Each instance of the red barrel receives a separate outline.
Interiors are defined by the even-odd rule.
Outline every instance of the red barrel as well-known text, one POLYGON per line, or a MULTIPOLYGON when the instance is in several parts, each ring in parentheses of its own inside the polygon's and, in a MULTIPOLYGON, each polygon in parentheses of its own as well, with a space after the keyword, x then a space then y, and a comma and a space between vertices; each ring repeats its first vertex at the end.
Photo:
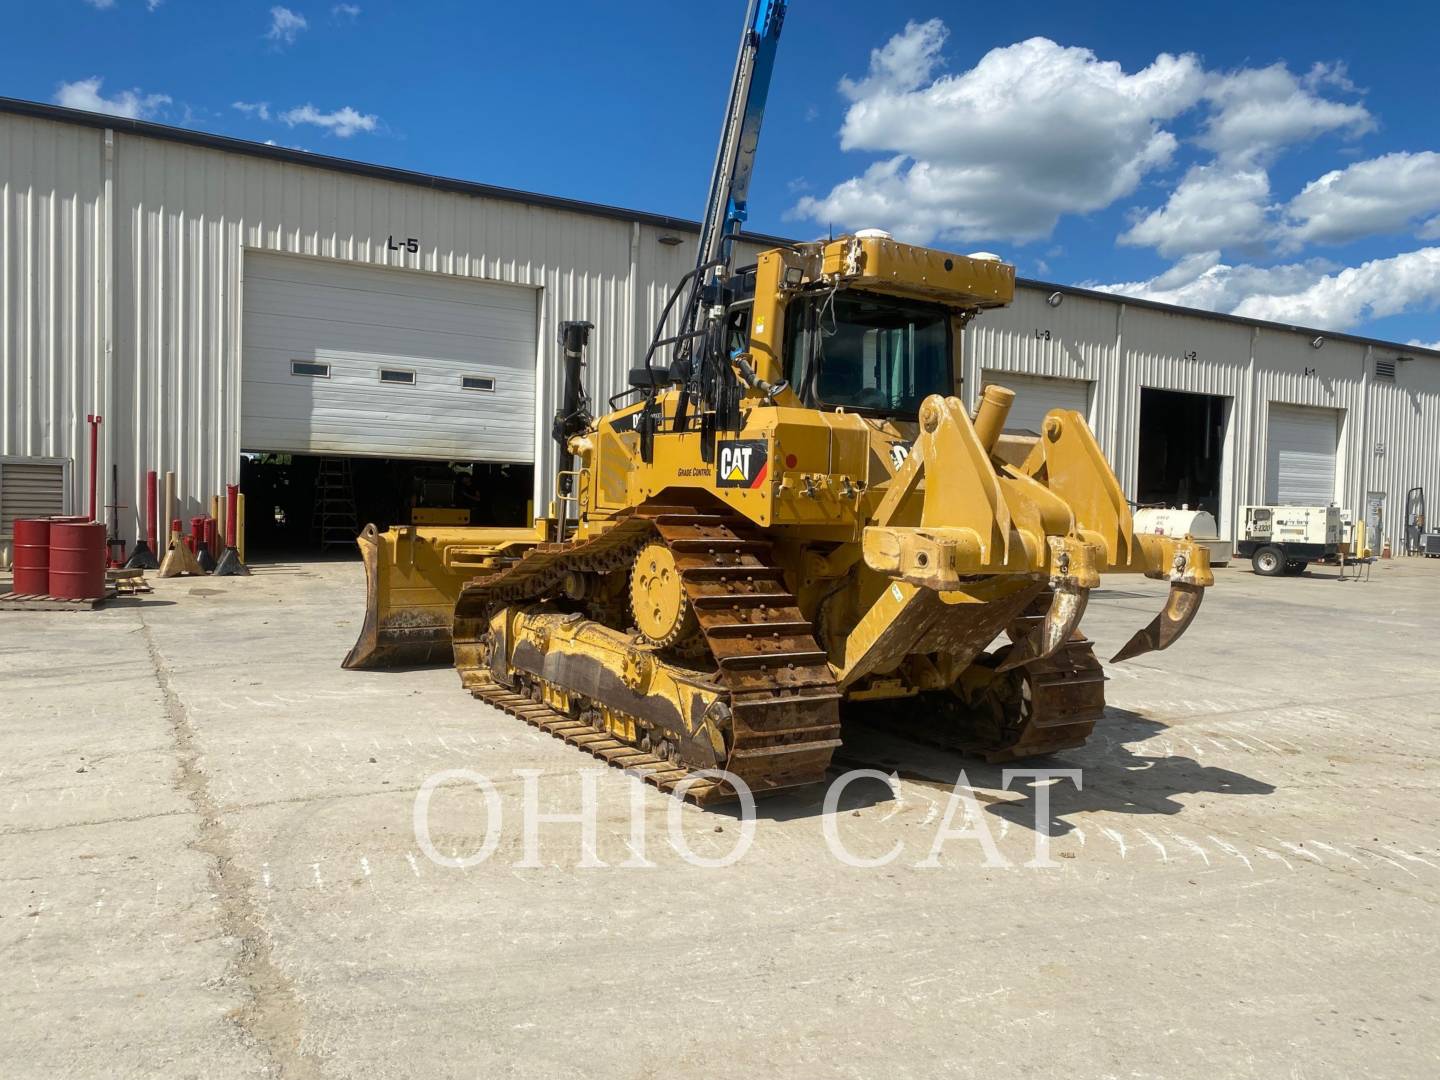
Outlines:
POLYGON ((106 528, 102 523, 86 522, 51 521, 50 533, 48 591, 51 596, 64 599, 96 599, 105 595, 106 528))
POLYGON ((26 519, 14 521, 13 574, 13 592, 22 595, 47 595, 49 588, 48 580, 50 560, 49 550, 51 522, 45 519, 26 519))

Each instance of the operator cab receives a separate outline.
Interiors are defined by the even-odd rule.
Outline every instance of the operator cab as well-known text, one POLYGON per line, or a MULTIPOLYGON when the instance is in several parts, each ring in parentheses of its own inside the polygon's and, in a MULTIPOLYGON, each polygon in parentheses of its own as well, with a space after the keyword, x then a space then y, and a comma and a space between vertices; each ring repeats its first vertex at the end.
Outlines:
POLYGON ((785 322, 786 377, 805 407, 851 411, 872 415, 914 417, 926 396, 953 393, 951 310, 942 305, 844 289, 819 291, 796 299, 787 306, 785 322))

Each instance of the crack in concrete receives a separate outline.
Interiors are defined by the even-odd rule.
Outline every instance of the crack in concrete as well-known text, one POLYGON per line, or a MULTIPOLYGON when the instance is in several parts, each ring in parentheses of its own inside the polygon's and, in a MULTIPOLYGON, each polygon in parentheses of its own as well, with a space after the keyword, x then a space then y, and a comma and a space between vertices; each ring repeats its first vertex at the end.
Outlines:
POLYGON ((189 712, 172 686, 170 669, 145 618, 140 614, 142 634, 158 686, 162 692, 166 718, 172 729, 179 773, 178 786, 199 815, 198 836, 190 847, 212 857, 211 882, 219 903, 221 930, 240 945, 234 969, 250 1000, 230 1015, 243 1032, 267 1057, 279 1076, 301 1080, 322 1080, 324 1072, 318 1061, 301 1049, 304 1025, 302 1008, 293 984, 274 961, 271 943, 254 900, 256 882, 234 857, 231 834, 209 789, 209 779, 200 765, 200 754, 189 712))
POLYGON ((162 819, 170 817, 189 816, 194 812, 175 810, 156 813, 82 820, 30 828, 0 828, 0 837, 24 836, 61 831, 69 829, 101 826, 125 823, 135 823, 162 819))

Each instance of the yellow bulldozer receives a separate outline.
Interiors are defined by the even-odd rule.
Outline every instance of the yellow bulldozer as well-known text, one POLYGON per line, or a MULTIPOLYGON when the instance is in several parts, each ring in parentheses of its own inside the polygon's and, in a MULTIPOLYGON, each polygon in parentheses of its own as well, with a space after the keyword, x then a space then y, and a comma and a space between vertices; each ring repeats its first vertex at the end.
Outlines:
POLYGON ((1103 713, 1103 671, 1077 625, 1102 572, 1139 573, 1171 582, 1164 610, 1121 649, 1116 661, 1168 646, 1186 630, 1213 578, 1203 543, 1134 532, 1129 505, 1084 419, 1074 411, 1052 410, 1037 434, 1005 432, 1012 392, 987 385, 972 417, 958 398, 962 328, 982 311, 1011 302, 1013 267, 865 235, 765 251, 753 269, 736 274, 697 334, 661 336, 612 412, 591 420, 579 388, 588 323, 565 325, 565 398, 555 426, 567 456, 555 512, 526 529, 405 527, 359 537, 369 586, 364 627, 346 667, 454 661, 467 690, 669 791, 682 782, 699 802, 733 796, 736 776, 757 794, 821 781, 839 743, 842 711, 999 761, 1080 746, 1103 713), (689 342, 688 365, 653 366, 655 352, 689 342), (699 769, 730 774, 693 779, 699 769))
POLYGON ((693 270, 676 285, 643 362, 602 415, 593 417, 582 374, 590 323, 563 324, 563 390, 552 430, 559 450, 558 499, 529 529, 405 527, 360 535, 368 589, 364 627, 344 666, 358 668, 453 661, 470 693, 662 788, 701 802, 820 783, 840 742, 842 714, 1002 761, 1081 746, 1104 711, 1103 671, 1077 626, 1102 572, 1139 573, 1171 582, 1164 610, 1121 649, 1116 661, 1171 645, 1189 625, 1212 578, 1203 543, 1135 532, 1128 503, 1082 416, 1053 410, 1037 433, 1006 432, 1011 391, 985 386, 972 417, 960 401, 962 330, 976 316, 1013 301, 1015 269, 991 256, 964 257, 902 243, 877 230, 764 251, 752 267, 732 267, 786 0, 750 0, 693 270))

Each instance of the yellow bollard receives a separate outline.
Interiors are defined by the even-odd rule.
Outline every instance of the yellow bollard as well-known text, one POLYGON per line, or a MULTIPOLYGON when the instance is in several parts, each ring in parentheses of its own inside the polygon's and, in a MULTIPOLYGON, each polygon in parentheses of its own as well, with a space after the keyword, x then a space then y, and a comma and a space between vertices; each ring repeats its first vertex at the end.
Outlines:
POLYGON ((245 494, 242 492, 237 494, 237 515, 236 536, 234 545, 242 564, 246 564, 245 537, 245 494))

